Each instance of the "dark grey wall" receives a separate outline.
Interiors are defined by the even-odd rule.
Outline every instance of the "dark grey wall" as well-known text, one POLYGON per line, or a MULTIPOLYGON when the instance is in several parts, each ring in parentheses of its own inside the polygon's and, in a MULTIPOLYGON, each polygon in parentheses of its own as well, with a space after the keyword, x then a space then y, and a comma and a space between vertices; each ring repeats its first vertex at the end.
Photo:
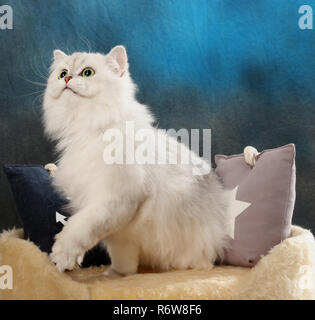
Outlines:
MULTIPOLYGON (((41 98, 43 87, 35 82, 44 83, 53 49, 58 48, 67 51, 86 50, 106 52, 115 44, 124 44, 128 51, 132 74, 139 87, 139 99, 152 107, 162 128, 213 128, 212 153, 239 153, 245 145, 254 145, 259 149, 276 147, 292 142, 297 146, 297 198, 294 222, 315 231, 315 160, 315 127, 315 85, 315 31, 298 29, 298 9, 303 1, 271 0, 240 1, 230 0, 110 0, 67 0, 23 0, 6 1, 0 0, 0 5, 11 4, 14 15, 13 30, 0 30, 0 136, 0 163, 46 163, 54 160, 51 146, 43 137, 40 118, 41 98)), ((0 230, 20 224, 6 178, 0 171, 0 230)), ((314 0, 307 0, 308 4, 315 6, 314 0)))

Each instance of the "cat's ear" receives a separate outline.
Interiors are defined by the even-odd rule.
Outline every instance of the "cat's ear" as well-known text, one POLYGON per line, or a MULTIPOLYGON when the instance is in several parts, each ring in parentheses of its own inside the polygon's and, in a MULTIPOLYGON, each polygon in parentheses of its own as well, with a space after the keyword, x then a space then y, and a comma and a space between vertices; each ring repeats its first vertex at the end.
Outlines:
POLYGON ((66 57, 67 56, 63 51, 59 50, 55 50, 54 49, 53 54, 54 61, 57 61, 66 57))
POLYGON ((128 69, 128 62, 127 53, 125 47, 121 45, 118 45, 111 49, 107 56, 107 62, 111 70, 120 77, 123 77, 126 72, 128 69))

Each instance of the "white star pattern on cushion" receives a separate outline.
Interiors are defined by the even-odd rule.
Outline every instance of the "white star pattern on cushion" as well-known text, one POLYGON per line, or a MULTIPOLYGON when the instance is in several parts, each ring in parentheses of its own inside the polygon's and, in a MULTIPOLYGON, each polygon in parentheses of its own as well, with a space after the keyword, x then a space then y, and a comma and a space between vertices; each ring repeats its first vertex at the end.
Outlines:
POLYGON ((246 202, 238 200, 236 200, 237 194, 237 193, 239 186, 237 186, 231 191, 232 193, 232 202, 229 213, 231 216, 232 217, 228 233, 231 238, 234 239, 235 233, 235 222, 236 218, 246 210, 251 204, 251 203, 246 202))

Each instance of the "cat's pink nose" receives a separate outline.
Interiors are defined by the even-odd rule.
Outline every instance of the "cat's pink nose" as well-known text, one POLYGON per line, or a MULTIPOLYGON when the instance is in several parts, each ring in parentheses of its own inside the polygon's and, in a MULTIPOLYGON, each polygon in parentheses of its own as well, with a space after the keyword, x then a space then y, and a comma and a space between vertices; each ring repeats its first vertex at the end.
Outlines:
POLYGON ((71 76, 67 76, 65 77, 64 78, 64 79, 66 83, 67 84, 70 80, 71 79, 73 78, 71 76))

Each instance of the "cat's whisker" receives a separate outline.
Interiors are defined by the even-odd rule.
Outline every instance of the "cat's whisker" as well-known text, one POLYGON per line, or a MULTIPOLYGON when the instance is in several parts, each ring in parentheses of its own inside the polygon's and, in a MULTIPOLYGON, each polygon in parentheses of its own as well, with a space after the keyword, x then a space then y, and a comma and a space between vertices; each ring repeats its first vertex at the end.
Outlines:
POLYGON ((32 92, 27 94, 16 96, 14 97, 19 98, 28 97, 29 96, 40 93, 43 95, 44 93, 42 90, 40 91, 32 92))
MULTIPOLYGON (((44 69, 45 71, 46 69, 46 73, 48 69, 49 71, 49 66, 48 66, 44 63, 43 56, 41 56, 41 62, 42 66, 44 69)), ((46 79, 48 76, 47 74, 47 76, 46 79)))
POLYGON ((20 77, 22 80, 23 78, 23 80, 35 85, 46 87, 47 84, 45 83, 33 81, 26 78, 20 77))
POLYGON ((82 42, 85 42, 83 43, 87 46, 88 52, 89 53, 91 53, 91 46, 89 40, 83 36, 79 34, 80 35, 78 35, 82 42))
POLYGON ((46 81, 47 80, 47 76, 44 76, 46 75, 42 73, 38 68, 38 63, 37 65, 36 61, 34 61, 35 65, 34 66, 31 60, 31 68, 34 73, 41 78, 46 81))
POLYGON ((47 80, 47 76, 46 76, 43 74, 41 72, 38 68, 39 67, 35 67, 36 71, 37 72, 39 77, 46 81, 47 80))
POLYGON ((53 46, 55 49, 59 48, 59 44, 58 46, 55 40, 53 40, 53 46))
MULTIPOLYGON (((46 87, 47 78, 48 77, 43 74, 33 65, 33 61, 32 60, 30 61, 31 69, 35 75, 45 81, 45 82, 32 81, 26 77, 25 73, 23 73, 22 77, 21 75, 17 75, 24 81, 26 81, 32 84, 33 85, 37 86, 46 87)), ((21 95, 23 96, 19 96, 19 97, 28 96, 26 95, 21 95)), ((37 93, 42 91, 38 91, 34 93, 37 93)), ((32 93, 28 95, 35 94, 33 93, 32 93)))
POLYGON ((39 109, 37 108, 36 108, 35 104, 38 100, 38 104, 41 105, 42 105, 43 100, 44 92, 43 93, 34 98, 33 102, 32 103, 32 109, 33 111, 37 111, 39 109))
MULTIPOLYGON (((69 48, 68 41, 67 39, 66 45, 66 49, 67 55, 71 55, 71 50, 69 48)), ((74 49, 73 51, 75 51, 74 49)))

